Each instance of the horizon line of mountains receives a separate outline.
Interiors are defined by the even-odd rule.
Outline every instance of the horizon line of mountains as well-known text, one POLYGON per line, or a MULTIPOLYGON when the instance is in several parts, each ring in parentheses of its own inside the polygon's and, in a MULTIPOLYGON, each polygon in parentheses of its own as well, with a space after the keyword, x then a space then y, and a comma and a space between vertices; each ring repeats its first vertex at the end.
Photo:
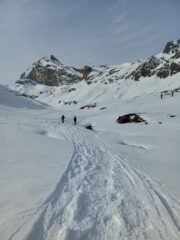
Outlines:
POLYGON ((80 69, 73 67, 68 66, 64 66, 53 54, 48 57, 44 57, 32 64, 32 65, 28 70, 21 74, 20 79, 16 83, 22 84, 26 83, 30 80, 35 81, 35 83, 51 86, 55 86, 71 84, 84 80, 90 83, 97 77, 107 78, 109 82, 120 79, 131 79, 137 81, 139 81, 141 77, 147 77, 156 76, 160 78, 166 78, 180 72, 180 40, 175 40, 167 43, 164 49, 160 54, 154 55, 144 60, 138 60, 134 62, 113 66, 108 65, 94 66, 93 67, 85 65, 84 67, 80 69))

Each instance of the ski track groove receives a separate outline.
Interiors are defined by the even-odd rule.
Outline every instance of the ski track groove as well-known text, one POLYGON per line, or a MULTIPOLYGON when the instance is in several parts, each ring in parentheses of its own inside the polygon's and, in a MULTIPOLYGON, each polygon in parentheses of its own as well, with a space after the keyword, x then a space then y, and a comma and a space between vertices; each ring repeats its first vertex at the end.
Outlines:
MULTIPOLYGON (((128 164, 128 162, 123 155, 111 153, 97 134, 81 128, 82 127, 69 125, 59 126, 56 121, 50 124, 44 123, 52 127, 60 134, 72 141, 74 150, 71 159, 67 168, 52 194, 44 202, 37 211, 40 215, 34 224, 26 240, 85 240, 107 240, 111 239, 116 240, 122 239, 127 240, 180 240, 180 232, 179 217, 174 213, 173 206, 174 203, 178 209, 180 204, 169 197, 165 197, 157 185, 153 184, 151 179, 141 172, 128 164)), ((18 233, 28 221, 27 221, 11 236, 10 240, 18 233)))

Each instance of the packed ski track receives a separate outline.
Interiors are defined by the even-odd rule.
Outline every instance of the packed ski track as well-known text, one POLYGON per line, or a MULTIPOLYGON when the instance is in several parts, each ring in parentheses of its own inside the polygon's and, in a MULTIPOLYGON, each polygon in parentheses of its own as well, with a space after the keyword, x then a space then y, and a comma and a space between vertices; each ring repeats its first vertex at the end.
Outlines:
MULTIPOLYGON (((49 107, 35 109, 31 102, 30 109, 24 109, 25 103, 20 101, 18 111, 9 103, 8 107, 1 107, 1 122, 4 126, 1 136, 3 158, 1 162, 1 188, 2 195, 0 203, 2 216, 5 216, 5 220, 1 219, 1 235, 3 240, 112 240, 155 240, 180 240, 180 203, 166 192, 162 186, 129 161, 130 156, 138 160, 138 151, 142 151, 143 159, 155 147, 152 143, 157 135, 148 134, 153 130, 153 134, 157 129, 157 124, 140 125, 136 128, 119 128, 111 120, 117 115, 110 111, 110 114, 96 111, 85 113, 78 112, 78 123, 75 127, 72 120, 76 109, 66 110, 65 114, 66 118, 64 125, 59 121, 64 109, 59 110, 49 107), (87 130, 85 126, 89 122, 93 125, 94 120, 98 121, 96 131, 87 130), (142 141, 137 138, 137 134, 143 136, 142 141), (118 149, 112 145, 117 141, 118 149), (105 117, 107 125, 102 124, 105 117), (11 150, 7 150, 6 143, 11 150), (149 136, 151 141, 146 141, 149 136), (16 183, 17 190, 13 187, 16 183), (3 183, 8 184, 5 188, 3 183), (123 151, 124 147, 128 151, 123 151)), ((153 105, 153 112, 146 110, 146 116, 150 122, 160 117, 164 120, 161 139, 174 131, 178 131, 178 128, 172 128, 166 111, 158 115, 153 105), (156 118, 152 117, 155 113, 156 118), (164 129, 166 130, 163 136, 164 129)), ((175 141, 180 138, 177 137, 171 144, 171 149, 175 141)), ((160 100, 160 104, 166 104, 160 100)))
MULTIPOLYGON (((73 152, 67 168, 54 190, 44 202, 14 234, 8 240, 20 239, 20 236, 27 240, 55 240, 59 239, 64 240, 111 240, 109 239, 117 240, 121 239, 126 240, 155 240, 180 240, 180 217, 179 213, 180 207, 179 202, 163 192, 159 185, 143 173, 128 164, 126 157, 118 153, 113 153, 104 142, 97 132, 87 130, 82 126, 74 126, 68 122, 61 126, 57 120, 52 120, 41 121, 45 128, 49 128, 56 133, 56 139, 60 138, 64 136, 72 142, 73 146, 73 152)), ((40 116, 37 116, 38 122, 40 116)))
POLYGON ((83 70, 65 66, 53 56, 42 58, 31 66, 20 78, 16 83, 10 86, 0 86, 0 147, 0 240, 180 240, 180 234, 180 174, 180 150, 179 146, 180 138, 180 110, 179 106, 180 98, 180 40, 168 42, 162 53, 146 59, 120 65, 85 66, 83 70), (131 116, 128 121, 118 121, 126 116, 131 116), (137 116, 142 122, 132 120, 132 116, 137 116), (73 120, 77 118, 77 126, 73 120))

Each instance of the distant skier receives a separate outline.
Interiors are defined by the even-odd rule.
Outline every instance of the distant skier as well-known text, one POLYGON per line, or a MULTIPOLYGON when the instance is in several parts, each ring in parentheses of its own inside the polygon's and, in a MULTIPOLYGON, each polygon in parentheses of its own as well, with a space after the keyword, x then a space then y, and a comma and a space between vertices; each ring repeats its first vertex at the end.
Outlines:
POLYGON ((74 125, 76 125, 77 121, 77 117, 75 115, 73 121, 74 119, 74 125))
POLYGON ((171 95, 173 98, 174 94, 174 91, 175 90, 171 91, 171 95))
POLYGON ((160 96, 162 100, 163 97, 163 94, 161 92, 160 96))
POLYGON ((64 123, 65 117, 66 116, 62 115, 61 118, 62 123, 64 123))

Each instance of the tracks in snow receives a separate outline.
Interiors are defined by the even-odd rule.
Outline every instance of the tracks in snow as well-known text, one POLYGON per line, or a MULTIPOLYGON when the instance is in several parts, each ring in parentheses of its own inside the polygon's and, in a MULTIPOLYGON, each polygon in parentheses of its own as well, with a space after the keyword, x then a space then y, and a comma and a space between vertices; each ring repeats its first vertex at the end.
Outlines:
POLYGON ((179 204, 174 200, 164 194, 154 182, 149 178, 129 165, 124 157, 114 154, 107 150, 101 139, 93 133, 79 127, 65 126, 56 130, 65 135, 72 140, 74 147, 74 151, 68 167, 56 188, 53 192, 40 208, 40 214, 37 220, 33 226, 26 240, 102 240, 118 239, 129 240, 171 240, 178 240, 180 237, 180 220, 177 214, 179 210, 179 204))

